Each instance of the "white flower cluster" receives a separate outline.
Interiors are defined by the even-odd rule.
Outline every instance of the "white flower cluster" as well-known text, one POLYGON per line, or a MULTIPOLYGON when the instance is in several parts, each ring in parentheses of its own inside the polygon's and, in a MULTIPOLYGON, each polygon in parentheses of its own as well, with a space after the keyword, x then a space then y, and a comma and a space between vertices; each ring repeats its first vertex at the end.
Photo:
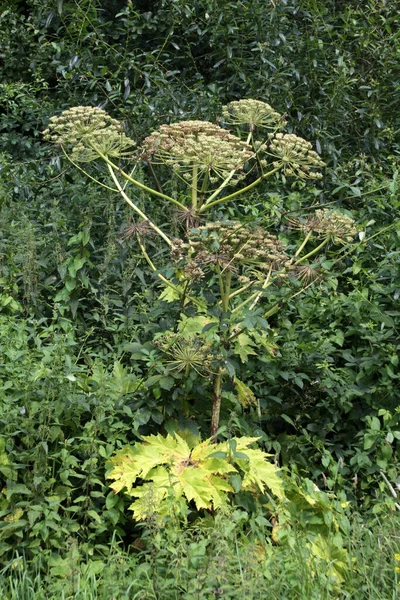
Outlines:
POLYGON ((135 142, 123 133, 123 125, 100 108, 79 106, 64 111, 60 116, 55 116, 50 119, 48 127, 43 133, 45 139, 54 143, 66 147, 70 154, 71 158, 77 162, 90 162, 98 159, 101 154, 111 158, 115 158, 130 155, 135 142))

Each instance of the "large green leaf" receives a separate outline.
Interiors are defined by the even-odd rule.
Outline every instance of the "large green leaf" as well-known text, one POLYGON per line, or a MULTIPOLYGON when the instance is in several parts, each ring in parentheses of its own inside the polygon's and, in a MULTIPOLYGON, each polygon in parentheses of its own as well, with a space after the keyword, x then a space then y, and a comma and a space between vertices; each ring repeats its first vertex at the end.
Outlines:
POLYGON ((227 479, 228 474, 239 473, 236 464, 244 475, 242 487, 257 494, 264 491, 266 485, 280 499, 283 495, 282 483, 277 473, 277 468, 266 460, 268 455, 258 449, 252 449, 248 447, 259 439, 251 437, 235 438, 229 442, 213 444, 211 438, 204 441, 191 437, 189 443, 178 434, 163 436, 159 434, 144 437, 142 443, 137 443, 133 448, 123 449, 112 459, 114 468, 107 477, 115 480, 110 486, 116 493, 125 488, 127 493, 136 499, 130 507, 136 520, 142 520, 155 513, 161 515, 168 514, 171 498, 181 507, 193 502, 197 510, 219 508, 229 503, 229 497, 234 491, 227 479), (134 485, 139 479, 148 479, 145 483, 134 485))

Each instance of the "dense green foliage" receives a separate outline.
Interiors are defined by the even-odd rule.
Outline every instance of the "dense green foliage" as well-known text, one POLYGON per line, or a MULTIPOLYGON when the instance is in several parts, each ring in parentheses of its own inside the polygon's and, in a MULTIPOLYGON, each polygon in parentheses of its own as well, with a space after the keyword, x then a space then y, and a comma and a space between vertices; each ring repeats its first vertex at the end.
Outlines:
MULTIPOLYGON (((104 0, 6 0, 0 10, 0 454, 0 553, 11 560, 16 545, 37 568, 36 584, 11 567, 4 574, 17 573, 14 583, 0 580, 10 598, 25 597, 11 585, 36 586, 37 594, 57 596, 60 577, 77 593, 75 573, 93 583, 101 568, 90 557, 102 554, 110 577, 121 566, 125 579, 141 565, 130 596, 145 589, 148 598, 195 597, 191 582, 204 590, 197 598, 219 597, 262 597, 267 582, 271 598, 396 597, 390 578, 397 541, 385 542, 388 556, 379 579, 373 559, 376 548, 358 523, 354 539, 341 522, 339 542, 329 521, 333 496, 366 514, 396 511, 395 497, 399 478, 400 412, 399 363, 400 233, 399 148, 400 38, 396 30, 399 2, 315 0, 230 2, 217 0, 108 1, 104 0), (231 205, 220 205, 213 216, 218 220, 241 221, 244 225, 267 224, 270 231, 294 249, 298 237, 287 220, 324 207, 353 216, 363 238, 334 252, 329 246, 317 261, 325 276, 300 294, 281 302, 287 289, 280 287, 241 319, 246 320, 246 338, 224 353, 231 366, 222 389, 220 439, 254 435, 281 467, 290 469, 297 487, 310 479, 331 497, 316 519, 326 524, 332 549, 345 546, 359 567, 347 577, 343 595, 337 595, 337 577, 309 564, 316 556, 296 544, 297 564, 291 563, 292 529, 279 546, 268 545, 261 570, 246 562, 245 543, 256 544, 256 524, 269 540, 274 519, 271 507, 259 514, 256 502, 238 494, 235 530, 221 522, 209 538, 188 530, 172 558, 175 522, 164 536, 152 522, 143 530, 136 527, 126 509, 128 502, 111 491, 105 465, 116 451, 148 435, 185 430, 209 436, 212 390, 203 372, 171 369, 160 345, 166 332, 178 333, 183 319, 197 314, 193 307, 186 310, 179 299, 164 296, 137 243, 131 210, 121 197, 89 180, 41 137, 50 117, 76 105, 99 106, 125 124, 126 133, 138 143, 163 123, 194 119, 216 121, 227 102, 252 97, 272 104, 286 118, 288 130, 310 140, 326 164, 323 181, 304 182, 278 176, 265 180, 231 205), (223 555, 230 566, 229 591, 214 573, 205 582, 203 573, 223 555), (139 543, 137 557, 106 550, 116 535, 125 549, 139 543), (168 564, 180 565, 182 577, 170 597, 168 564), (317 576, 294 584, 300 563, 317 576), (43 561, 52 560, 48 572, 37 563, 40 549, 43 561), (280 310, 265 318, 265 312, 279 300, 280 310), (276 582, 294 586, 284 597, 276 582), (368 550, 363 568, 360 539, 368 550), (369 577, 371 588, 360 586, 369 577)), ((175 238, 183 229, 172 208, 136 188, 131 199, 175 238)), ((163 241, 154 236, 146 241, 148 252, 167 278, 175 275, 163 241)), ((295 501, 288 521, 306 536, 307 509, 295 501)), ((163 190, 172 195, 179 193, 179 182, 162 169, 157 173, 163 190)), ((134 177, 155 187, 147 164, 139 164, 134 177)), ((100 588, 89 597, 110 597, 100 588)), ((205 323, 191 335, 201 335, 205 323)))
POLYGON ((22 557, 6 564, 0 574, 0 590, 6 600, 54 600, 61 597, 91 600, 107 600, 111 598, 152 600, 159 598, 166 600, 211 600, 216 597, 231 600, 329 600, 336 598, 385 600, 398 597, 398 582, 393 555, 399 547, 392 529, 397 523, 386 520, 375 523, 372 530, 356 520, 351 525, 346 545, 351 562, 358 567, 342 571, 344 576, 339 585, 335 574, 334 561, 341 556, 326 555, 322 548, 319 556, 313 556, 302 534, 298 532, 292 537, 290 545, 273 546, 265 545, 265 528, 261 519, 253 521, 251 538, 241 533, 241 526, 247 518, 245 512, 237 509, 229 518, 222 514, 213 522, 183 530, 172 523, 169 527, 158 527, 154 524, 145 530, 140 545, 133 545, 129 555, 115 544, 103 549, 95 556, 88 555, 83 548, 72 542, 64 556, 53 556, 47 565, 42 562, 28 568, 22 557), (379 538, 374 534, 374 529, 380 530, 379 538))

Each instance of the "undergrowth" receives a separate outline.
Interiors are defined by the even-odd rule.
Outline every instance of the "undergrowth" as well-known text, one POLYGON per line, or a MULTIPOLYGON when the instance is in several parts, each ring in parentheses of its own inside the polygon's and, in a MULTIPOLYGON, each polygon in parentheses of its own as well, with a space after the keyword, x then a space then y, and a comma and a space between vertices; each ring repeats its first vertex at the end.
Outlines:
POLYGON ((295 533, 283 544, 274 545, 262 538, 262 528, 244 531, 247 514, 238 510, 229 515, 219 516, 212 526, 206 520, 184 528, 177 528, 176 523, 167 523, 163 527, 147 522, 140 539, 127 550, 123 550, 117 540, 96 557, 85 553, 84 545, 80 546, 70 539, 70 549, 65 555, 45 554, 34 564, 30 564, 18 552, 0 571, 0 591, 4 600, 53 600, 57 599, 102 600, 136 599, 147 600, 211 600, 218 598, 237 600, 335 600, 343 599, 393 600, 400 597, 400 593, 395 556, 400 546, 400 518, 388 515, 382 520, 375 519, 366 525, 356 513, 352 519, 350 532, 344 546, 348 551, 346 563, 342 565, 338 556, 323 556, 316 558, 310 551, 307 541, 300 532, 295 533))

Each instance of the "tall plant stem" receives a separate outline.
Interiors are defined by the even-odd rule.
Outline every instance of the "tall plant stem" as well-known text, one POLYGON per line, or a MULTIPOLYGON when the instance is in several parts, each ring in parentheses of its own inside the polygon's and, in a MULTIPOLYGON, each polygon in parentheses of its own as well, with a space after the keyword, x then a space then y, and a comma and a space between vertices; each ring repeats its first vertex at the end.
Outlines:
MULTIPOLYGON (((224 371, 222 367, 218 367, 218 370, 214 381, 213 392, 213 401, 210 433, 211 437, 214 437, 218 429, 219 425, 221 404, 222 392, 222 384, 224 371)), ((216 438, 213 442, 217 442, 216 438)))
POLYGON ((326 238, 325 240, 314 249, 296 261, 294 264, 297 265, 314 255, 320 250, 328 243, 329 239, 330 238, 326 238))
POLYGON ((232 271, 228 270, 225 278, 224 293, 222 299, 222 306, 223 310, 225 313, 229 311, 229 307, 230 291, 231 287, 232 271))
POLYGON ((127 195, 121 186, 118 180, 112 167, 108 165, 109 170, 112 178, 119 192, 124 199, 133 209, 138 214, 147 222, 152 229, 158 233, 171 248, 172 246, 172 242, 164 232, 160 229, 148 218, 146 214, 141 211, 132 201, 127 195))
POLYGON ((296 258, 301 252, 308 242, 312 234, 312 231, 309 231, 306 236, 299 248, 297 250, 294 256, 296 258))
POLYGON ((253 280, 240 288, 231 293, 230 294, 229 298, 230 300, 238 295, 242 293, 251 287, 255 285, 256 281, 257 280, 253 280))
POLYGON ((199 195, 199 199, 198 206, 201 207, 204 201, 204 197, 207 187, 209 180, 209 174, 207 171, 204 176, 201 188, 199 195))
POLYGON ((197 193, 198 173, 198 168, 197 166, 193 166, 192 177, 192 207, 193 211, 196 211, 197 207, 197 193))
POLYGON ((172 289, 180 296, 183 304, 186 297, 195 304, 198 308, 202 308, 201 303, 195 298, 189 295, 186 296, 187 286, 182 290, 177 287, 164 276, 160 273, 157 273, 157 270, 154 264, 151 260, 145 248, 138 235, 137 234, 137 238, 140 249, 146 261, 149 265, 151 269, 164 284, 172 289))
POLYGON ((95 147, 91 147, 99 156, 105 163, 115 171, 120 173, 126 180, 132 183, 141 189, 153 195, 164 199, 168 201, 177 206, 183 210, 186 210, 186 207, 181 203, 175 199, 165 194, 147 186, 136 180, 126 173, 116 164, 109 160, 110 159, 95 147))
MULTIPOLYGON (((215 192, 201 208, 200 207, 199 213, 203 212, 214 206, 223 202, 229 201, 238 196, 250 190, 259 184, 263 180, 271 176, 279 170, 282 166, 278 166, 267 173, 262 175, 257 179, 253 182, 247 186, 227 196, 218 199, 213 201, 209 201, 217 194, 215 192)), ((217 192, 221 191, 221 188, 217 192)))
MULTIPOLYGON (((219 425, 222 391, 222 386, 224 371, 224 369, 219 365, 215 378, 213 388, 213 403, 212 408, 211 429, 210 433, 213 438, 218 430, 219 425)), ((223 313, 227 313, 229 309, 229 304, 231 284, 232 274, 230 270, 227 271, 225 277, 225 283, 223 280, 223 274, 218 264, 217 269, 219 281, 223 313)), ((216 438, 213 442, 217 442, 216 438)))
POLYGON ((220 267, 217 263, 216 268, 218 276, 219 285, 221 300, 222 304, 225 294, 224 284, 220 267))

